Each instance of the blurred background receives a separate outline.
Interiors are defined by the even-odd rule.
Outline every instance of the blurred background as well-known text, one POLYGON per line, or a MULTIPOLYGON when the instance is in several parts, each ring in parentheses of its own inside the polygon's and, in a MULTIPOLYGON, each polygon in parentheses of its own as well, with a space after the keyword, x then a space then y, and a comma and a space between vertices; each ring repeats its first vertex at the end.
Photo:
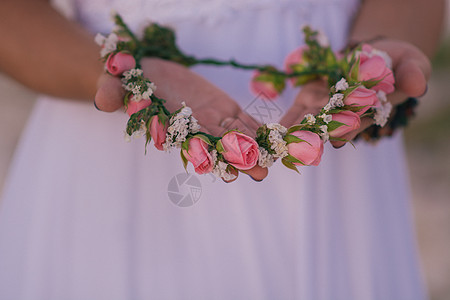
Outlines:
MULTIPOLYGON (((405 142, 410 172, 413 201, 414 214, 418 236, 420 254, 425 277, 432 300, 450 300, 450 136, 450 103, 447 91, 450 81, 450 23, 448 17, 446 28, 439 51, 433 61, 434 71, 429 86, 428 93, 421 100, 418 108, 416 117, 405 131, 405 142)), ((0 194, 3 187, 8 168, 21 133, 34 104, 36 94, 0 74, 0 194)), ((446 12, 450 12, 449 4, 446 12)))

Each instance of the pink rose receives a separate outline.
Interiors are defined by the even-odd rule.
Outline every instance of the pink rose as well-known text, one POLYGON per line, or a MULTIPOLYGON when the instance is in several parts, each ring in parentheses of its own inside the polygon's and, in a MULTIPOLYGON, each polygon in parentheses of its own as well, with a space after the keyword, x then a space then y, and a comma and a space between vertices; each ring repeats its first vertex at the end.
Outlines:
POLYGON ((363 87, 359 87, 352 92, 344 99, 344 103, 347 105, 358 106, 365 106, 362 108, 357 112, 356 113, 360 116, 365 113, 368 109, 377 105, 379 101, 375 91, 363 87))
POLYGON ((237 169, 246 170, 253 168, 257 164, 259 155, 259 147, 255 140, 248 136, 241 133, 235 131, 231 131, 226 134, 222 137, 221 142, 225 151, 223 155, 227 162, 237 168, 237 169))
POLYGON ((362 50, 363 50, 360 55, 360 60, 358 80, 364 81, 373 80, 382 80, 372 88, 376 91, 380 90, 388 94, 392 93, 394 90, 394 86, 395 80, 392 71, 387 67, 385 59, 380 55, 372 52, 376 51, 369 45, 363 45, 362 50))
POLYGON ((304 63, 303 54, 307 47, 305 46, 301 46, 290 53, 285 59, 284 64, 284 68, 287 73, 289 73, 293 72, 291 65, 303 64, 304 63))
POLYGON ((159 117, 156 115, 151 118, 150 122, 149 131, 152 138, 154 142, 154 146, 159 150, 162 151, 163 149, 164 142, 165 144, 168 125, 167 121, 165 124, 164 124, 159 121, 159 117))
POLYGON ((250 82, 250 89, 253 94, 258 95, 262 93, 267 99, 272 100, 278 97, 279 93, 275 87, 274 83, 269 81, 262 81, 256 78, 261 75, 262 75, 260 71, 255 71, 250 82))
POLYGON ((130 116, 135 113, 151 105, 152 102, 151 99, 143 99, 137 102, 132 100, 133 96, 130 96, 127 106, 126 111, 128 114, 130 116))
POLYGON ((343 111, 336 114, 332 114, 332 120, 335 121, 345 124, 329 132, 330 137, 335 137, 339 138, 352 131, 357 130, 360 126, 360 119, 357 113, 356 113, 349 111, 343 111))
MULTIPOLYGON (((288 150, 289 154, 299 160, 306 165, 311 165, 316 166, 320 163, 324 148, 322 139, 316 134, 310 131, 302 130, 292 132, 291 134, 305 141, 306 142, 293 142, 288 145, 288 150)), ((298 163, 293 163, 296 165, 303 165, 298 163)))
POLYGON ((111 54, 107 59, 106 64, 106 68, 108 72, 115 76, 121 75, 123 72, 131 69, 135 68, 136 64, 136 62, 134 58, 131 54, 129 54, 122 52, 117 52, 119 53, 111 54))
POLYGON ((208 144, 200 138, 194 137, 189 140, 189 150, 187 151, 183 149, 183 153, 187 160, 191 162, 193 165, 196 173, 201 174, 210 173, 213 169, 213 161, 211 156, 208 150, 208 144))

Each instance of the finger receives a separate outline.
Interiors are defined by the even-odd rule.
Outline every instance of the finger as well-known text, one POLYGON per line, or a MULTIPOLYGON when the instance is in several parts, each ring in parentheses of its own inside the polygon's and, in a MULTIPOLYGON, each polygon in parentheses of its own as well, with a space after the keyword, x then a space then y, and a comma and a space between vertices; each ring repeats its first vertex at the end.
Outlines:
POLYGON ((235 169, 233 167, 230 171, 231 174, 235 175, 235 178, 234 178, 230 180, 225 180, 223 177, 222 180, 227 183, 235 182, 233 181, 237 180, 238 176, 239 176, 239 172, 235 169))
POLYGON ((315 81, 306 85, 300 92, 297 96, 292 106, 283 117, 280 122, 283 126, 289 127, 297 123, 301 122, 306 114, 310 113, 314 115, 318 113, 323 106, 328 102, 328 91, 326 83, 322 81, 315 81))
POLYGON ((253 127, 249 127, 247 123, 244 123, 244 121, 237 117, 228 117, 221 121, 219 128, 221 128, 221 132, 217 136, 221 136, 224 134, 228 131, 233 130, 237 130, 248 136, 253 137, 257 136, 256 135, 256 129, 258 128, 253 127))
POLYGON ((395 70, 396 82, 396 86, 398 90, 403 92, 407 95, 411 97, 419 97, 423 95, 426 91, 427 87, 427 79, 429 76, 429 72, 426 63, 420 60, 413 58, 409 58, 401 61, 398 65, 395 70))
POLYGON ((237 118, 238 118, 249 128, 256 133, 257 129, 263 124, 258 123, 253 117, 246 113, 242 111, 241 110, 237 116, 237 118))
POLYGON ((250 176, 253 180, 257 181, 261 181, 268 176, 268 168, 264 168, 258 165, 256 165, 251 169, 244 171, 240 171, 250 176))
POLYGON ((125 95, 125 91, 122 87, 122 83, 118 77, 114 77, 106 74, 100 78, 99 83, 99 87, 96 94, 95 99, 95 103, 99 110, 107 112, 112 112, 117 110, 123 106, 123 99, 125 95))

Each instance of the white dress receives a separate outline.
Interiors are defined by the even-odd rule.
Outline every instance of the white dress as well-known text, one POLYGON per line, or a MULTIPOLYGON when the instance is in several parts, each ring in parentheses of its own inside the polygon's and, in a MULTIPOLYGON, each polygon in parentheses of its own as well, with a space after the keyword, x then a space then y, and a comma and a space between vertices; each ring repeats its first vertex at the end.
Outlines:
MULTIPOLYGON (((123 136, 127 116, 120 112, 109 114, 96 111, 91 104, 41 97, 37 103, 16 154, 0 207, 0 300, 52 300, 211 299, 406 300, 425 299, 412 226, 408 189, 400 137, 385 140, 375 147, 362 143, 337 150, 327 147, 320 166, 302 168, 299 176, 278 163, 271 169, 267 179, 258 184, 243 174, 235 183, 227 184, 208 175, 185 175, 178 153, 168 154, 154 150, 152 145, 144 156, 144 140, 124 143, 123 136)), ((148 18, 176 28, 182 50, 200 57, 211 56, 251 63, 270 63, 281 67, 283 58, 301 42, 301 25, 308 24, 325 31, 336 49, 342 47, 358 4, 355 0, 183 0, 77 0, 73 3, 77 19, 93 32, 108 32, 113 28, 109 18, 111 7, 121 13, 134 30, 142 28, 148 18)), ((265 105, 249 93, 248 84, 251 73, 227 68, 197 67, 196 70, 228 93, 250 112, 265 105)), ((289 107, 297 91, 289 90, 276 102, 272 117, 276 118, 289 107)))

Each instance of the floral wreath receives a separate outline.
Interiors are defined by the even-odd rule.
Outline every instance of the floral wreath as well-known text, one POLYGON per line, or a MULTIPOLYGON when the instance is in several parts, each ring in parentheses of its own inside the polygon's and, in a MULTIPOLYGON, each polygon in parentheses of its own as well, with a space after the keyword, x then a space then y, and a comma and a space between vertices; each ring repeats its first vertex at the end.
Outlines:
POLYGON ((234 60, 200 59, 185 54, 177 47, 175 33, 170 29, 153 23, 146 27, 142 39, 138 39, 128 27, 119 15, 115 13, 114 20, 117 26, 113 32, 107 36, 97 34, 95 40, 101 47, 101 55, 106 71, 112 75, 121 77, 122 85, 126 92, 124 99, 125 110, 130 115, 125 132, 125 138, 129 141, 133 138, 146 136, 146 147, 152 138, 155 146, 158 150, 169 151, 173 149, 181 149, 181 156, 185 169, 190 161, 193 165, 196 173, 201 174, 211 173, 227 181, 235 180, 237 172, 248 170, 256 166, 269 167, 278 159, 287 167, 298 172, 297 166, 319 165, 323 151, 323 146, 328 140, 348 142, 343 137, 348 133, 359 128, 362 117, 372 117, 378 127, 383 127, 387 122, 392 106, 385 97, 394 91, 394 80, 390 57, 384 52, 377 50, 365 43, 343 54, 332 51, 324 34, 304 26, 305 45, 295 50, 286 57, 283 72, 272 66, 248 65, 239 63, 234 60), (198 122, 192 115, 192 110, 183 102, 181 108, 171 114, 164 105, 165 100, 155 96, 156 85, 144 76, 139 63, 142 57, 156 57, 177 62, 186 66, 203 65, 227 66, 254 71, 250 86, 251 91, 257 94, 262 92, 270 99, 274 99, 285 89, 287 80, 295 87, 320 78, 328 81, 329 91, 329 101, 317 115, 307 114, 299 124, 287 128, 277 123, 265 124, 258 128, 256 137, 252 138, 236 130, 227 131, 220 138, 201 131, 198 122))

